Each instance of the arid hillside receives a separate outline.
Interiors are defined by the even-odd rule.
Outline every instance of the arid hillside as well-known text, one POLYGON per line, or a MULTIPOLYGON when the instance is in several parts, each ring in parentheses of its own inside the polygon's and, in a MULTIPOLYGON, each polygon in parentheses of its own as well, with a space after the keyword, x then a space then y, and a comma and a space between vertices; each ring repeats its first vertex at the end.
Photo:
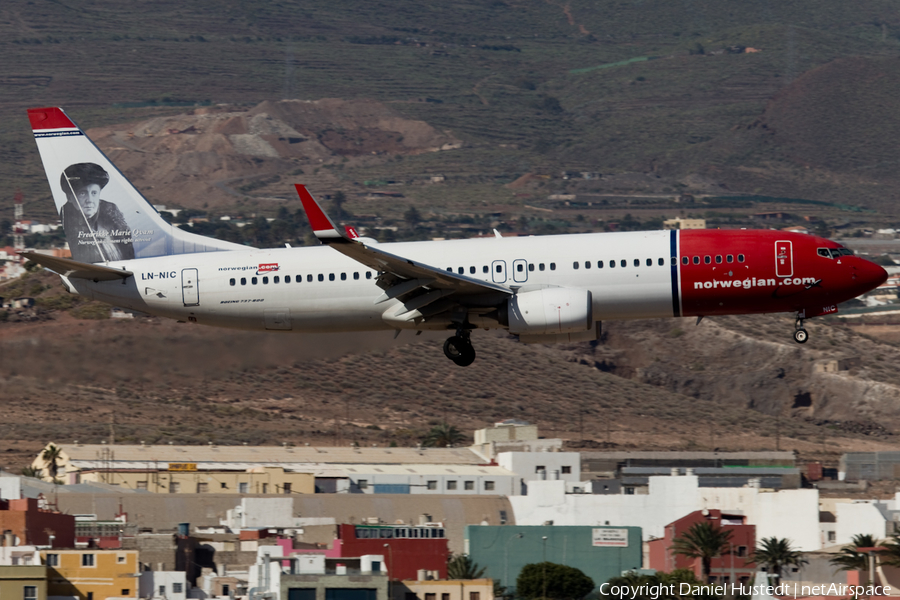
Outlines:
POLYGON ((88 134, 154 203, 192 208, 209 208, 239 205, 251 194, 255 199, 274 201, 265 208, 277 207, 281 201, 295 202, 292 183, 323 184, 328 190, 340 180, 332 171, 321 167, 339 165, 341 169, 353 159, 352 165, 377 164, 398 155, 411 155, 459 147, 459 141, 421 121, 402 117, 380 102, 361 100, 350 101, 326 99, 317 101, 294 101, 264 102, 248 110, 235 107, 201 108, 183 114, 88 130, 88 134))
MULTIPOLYGON (((441 351, 442 336, 401 334, 317 335, 255 333, 213 329, 154 318, 98 319, 76 318, 101 315, 90 302, 67 311, 40 309, 34 320, 12 319, 0 325, 0 403, 5 411, 0 427, 0 466, 15 469, 27 464, 39 447, 51 440, 93 442, 114 437, 117 442, 256 444, 415 444, 431 425, 445 420, 467 433, 504 418, 521 418, 538 424, 544 437, 562 437, 575 447, 651 449, 796 449, 802 457, 835 462, 842 451, 892 447, 898 425, 896 383, 890 368, 899 350, 839 326, 811 324, 812 341, 802 348, 790 341, 788 320, 775 317, 707 319, 699 326, 685 320, 609 323, 601 343, 566 346, 526 346, 501 333, 475 332, 478 361, 467 369, 449 363, 441 351), (851 357, 837 373, 814 373, 820 360, 851 357)), ((29 275, 30 285, 44 307, 59 304, 59 290, 47 275, 29 275)))

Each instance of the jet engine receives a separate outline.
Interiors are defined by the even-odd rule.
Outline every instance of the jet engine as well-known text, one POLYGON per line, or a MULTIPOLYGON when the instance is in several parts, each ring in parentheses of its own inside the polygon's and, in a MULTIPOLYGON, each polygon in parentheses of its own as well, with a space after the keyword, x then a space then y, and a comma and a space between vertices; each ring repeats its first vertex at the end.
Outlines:
POLYGON ((507 316, 510 333, 532 335, 563 334, 589 331, 593 326, 592 310, 592 296, 590 290, 552 287, 517 293, 507 301, 507 316))

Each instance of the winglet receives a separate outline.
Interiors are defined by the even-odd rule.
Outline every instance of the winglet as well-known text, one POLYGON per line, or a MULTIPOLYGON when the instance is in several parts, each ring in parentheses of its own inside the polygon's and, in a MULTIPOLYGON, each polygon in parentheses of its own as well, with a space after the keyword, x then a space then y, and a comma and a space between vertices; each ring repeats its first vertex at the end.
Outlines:
POLYGON ((300 198, 309 221, 314 233, 318 239, 324 243, 331 243, 348 240, 347 236, 341 233, 341 231, 327 215, 303 184, 294 184, 300 198))

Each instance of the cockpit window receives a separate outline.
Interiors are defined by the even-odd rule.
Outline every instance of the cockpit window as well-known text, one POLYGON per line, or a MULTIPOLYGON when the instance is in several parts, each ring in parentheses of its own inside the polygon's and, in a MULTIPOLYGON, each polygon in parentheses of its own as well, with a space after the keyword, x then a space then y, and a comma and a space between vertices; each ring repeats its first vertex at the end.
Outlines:
POLYGON ((829 258, 837 258, 843 256, 851 256, 855 254, 851 249, 845 248, 817 248, 817 254, 824 257, 829 258))

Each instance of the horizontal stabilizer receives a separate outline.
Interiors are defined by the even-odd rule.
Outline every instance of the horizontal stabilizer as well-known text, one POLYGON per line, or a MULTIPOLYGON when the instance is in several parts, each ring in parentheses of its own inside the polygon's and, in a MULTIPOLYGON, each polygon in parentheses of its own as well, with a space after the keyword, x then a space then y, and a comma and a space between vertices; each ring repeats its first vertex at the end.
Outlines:
POLYGON ((56 257, 30 252, 21 252, 21 256, 65 277, 90 280, 95 282, 102 281, 124 280, 133 275, 130 271, 111 268, 94 264, 83 263, 69 259, 56 257))

